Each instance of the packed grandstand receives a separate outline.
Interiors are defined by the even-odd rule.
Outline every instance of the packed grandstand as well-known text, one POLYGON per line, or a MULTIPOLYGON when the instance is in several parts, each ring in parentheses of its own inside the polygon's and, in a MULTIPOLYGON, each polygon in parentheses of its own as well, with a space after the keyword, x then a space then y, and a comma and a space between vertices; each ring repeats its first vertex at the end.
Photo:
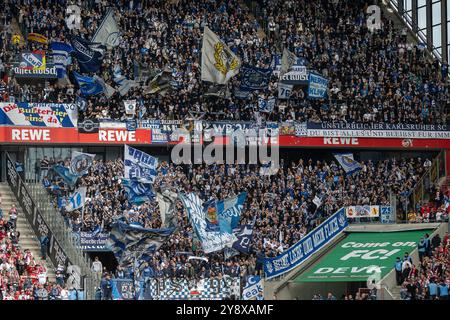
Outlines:
MULTIPOLYGON (((449 299, 450 273, 449 237, 450 182, 450 83, 445 53, 438 58, 391 8, 407 10, 402 1, 334 0, 258 1, 175 0, 135 1, 37 1, 7 0, 0 15, 0 143, 1 176, 0 201, 0 300, 54 300, 213 299, 236 300, 265 299, 370 300, 376 299, 435 300, 449 299), (272 158, 266 162, 232 161, 178 163, 172 150, 183 144, 201 145, 203 159, 209 146, 215 146, 215 160, 221 147, 226 146, 225 154, 243 149, 246 161, 262 149, 270 149, 272 158), (374 243, 384 248, 376 269, 364 262, 364 255, 345 251, 355 233, 364 249, 374 243), (381 14, 374 24, 369 23, 371 9, 381 14), (353 266, 332 262, 332 258, 355 261, 353 266), (357 267, 366 272, 364 276, 350 274, 357 267)), ((437 1, 445 12, 450 5, 437 1)))

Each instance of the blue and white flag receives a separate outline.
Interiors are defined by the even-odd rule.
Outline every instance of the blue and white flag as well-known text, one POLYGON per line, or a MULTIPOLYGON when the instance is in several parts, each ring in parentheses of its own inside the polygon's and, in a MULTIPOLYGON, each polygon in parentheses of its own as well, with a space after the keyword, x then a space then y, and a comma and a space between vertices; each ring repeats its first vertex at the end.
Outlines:
POLYGON ((72 152, 70 167, 70 171, 71 173, 80 177, 88 173, 89 168, 92 166, 94 158, 95 158, 95 154, 84 153, 76 151, 72 152))
POLYGON ((271 69, 265 69, 247 66, 244 66, 241 70, 240 74, 241 78, 241 83, 240 87, 245 90, 263 90, 267 88, 269 84, 270 78, 272 71, 271 69))
POLYGON ((64 182, 70 186, 74 186, 78 178, 78 176, 71 173, 69 168, 67 168, 59 164, 57 164, 52 167, 52 168, 63 180, 64 182))
POLYGON ((123 96, 127 94, 131 88, 135 87, 139 84, 133 80, 130 80, 126 78, 126 77, 122 75, 122 71, 119 65, 114 66, 113 75, 113 81, 119 86, 118 89, 120 95, 123 96))
POLYGON ((207 224, 207 231, 217 231, 226 232, 231 234, 236 227, 238 226, 243 205, 246 199, 247 194, 248 193, 244 192, 237 196, 228 199, 219 201, 213 200, 208 201, 203 204, 203 210, 205 211, 205 215, 207 224))
POLYGON ((178 198, 178 194, 167 189, 161 193, 157 193, 156 198, 158 202, 160 213, 162 224, 162 226, 173 227, 177 225, 176 202, 178 198))
POLYGON ((113 300, 134 300, 135 298, 135 293, 134 291, 135 287, 132 279, 111 279, 111 288, 112 292, 111 295, 113 300))
POLYGON ((309 73, 308 86, 308 98, 311 99, 322 99, 326 97, 327 93, 328 83, 328 79, 317 74, 311 72, 309 73))
POLYGON ((124 177, 127 179, 136 179, 140 182, 145 183, 153 183, 157 175, 158 158, 156 158, 146 153, 131 147, 125 144, 124 153, 124 177))
POLYGON ((288 84, 282 83, 284 82, 279 82, 278 85, 278 98, 281 99, 289 99, 291 95, 294 85, 288 84))
POLYGON ((79 37, 73 36, 71 42, 73 50, 71 54, 77 58, 81 73, 95 72, 99 70, 101 66, 102 60, 104 57, 106 49, 103 45, 96 44, 88 41, 79 37))
POLYGON ((173 232, 175 228, 153 229, 149 229, 134 225, 130 225, 124 222, 122 218, 113 223, 109 238, 106 245, 114 254, 120 266, 127 265, 139 260, 145 254, 158 250, 161 246, 173 232))
POLYGON ((76 189, 73 194, 69 197, 68 203, 65 207, 66 211, 70 212, 74 210, 78 209, 84 206, 86 199, 86 194, 87 188, 85 187, 81 187, 77 189, 76 189))
POLYGON ((99 94, 103 92, 103 87, 101 83, 99 81, 94 78, 86 76, 82 76, 76 72, 73 72, 75 79, 77 82, 80 88, 81 94, 84 96, 95 95, 99 94))
POLYGON ((242 295, 243 300, 263 300, 264 298, 264 290, 263 281, 260 276, 249 276, 247 280, 246 286, 245 286, 243 290, 242 295))
POLYGON ((361 164, 359 162, 355 161, 352 153, 334 153, 333 155, 342 167, 348 176, 349 175, 350 175, 357 171, 361 170, 362 168, 361 164))
POLYGON ((258 103, 259 111, 261 112, 265 112, 269 113, 273 112, 274 106, 275 108, 275 104, 276 98, 264 99, 260 97, 258 99, 258 103))
POLYGON ((216 205, 218 214, 219 225, 220 231, 232 234, 234 229, 238 226, 242 210, 247 196, 247 192, 243 192, 237 196, 220 201, 218 201, 216 205))
POLYGON ((71 59, 70 54, 73 50, 71 45, 61 42, 53 42, 49 44, 52 51, 53 57, 53 62, 56 67, 57 73, 57 78, 65 78, 67 75, 66 71, 66 67, 71 63, 71 59))
POLYGON ((141 183, 134 179, 122 179, 122 185, 127 193, 129 202, 133 204, 140 204, 151 200, 155 198, 155 194, 154 193, 151 185, 147 184, 141 183))
POLYGON ((83 112, 86 111, 87 107, 87 101, 84 97, 78 96, 77 97, 75 103, 77 106, 79 111, 83 112))
POLYGON ((193 193, 181 194, 179 196, 187 212, 188 217, 191 223, 196 235, 200 242, 205 253, 209 253, 222 250, 226 247, 230 248, 237 239, 235 235, 219 231, 211 232, 206 230, 206 217, 205 212, 203 209, 203 202, 197 195, 193 193))
POLYGON ((108 48, 117 47, 120 43, 120 32, 118 24, 114 16, 114 10, 111 8, 109 8, 105 16, 93 37, 92 42, 96 43, 100 43, 108 48))
POLYGON ((235 243, 234 242, 232 248, 240 252, 247 254, 250 252, 251 243, 253 235, 253 230, 254 224, 245 224, 247 225, 242 225, 235 229, 235 234, 237 237, 237 239, 235 243))

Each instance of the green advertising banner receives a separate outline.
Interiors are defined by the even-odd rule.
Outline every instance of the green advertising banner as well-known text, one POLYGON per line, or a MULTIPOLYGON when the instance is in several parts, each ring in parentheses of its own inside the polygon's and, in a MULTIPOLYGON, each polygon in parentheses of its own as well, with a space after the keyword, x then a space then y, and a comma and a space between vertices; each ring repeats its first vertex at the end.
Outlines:
POLYGON ((379 281, 389 272, 393 269, 396 257, 402 258, 405 252, 410 252, 415 249, 420 238, 427 233, 431 234, 433 230, 429 229, 424 230, 392 232, 351 233, 320 261, 295 279, 294 282, 347 282, 366 281, 370 277, 374 280, 379 281))

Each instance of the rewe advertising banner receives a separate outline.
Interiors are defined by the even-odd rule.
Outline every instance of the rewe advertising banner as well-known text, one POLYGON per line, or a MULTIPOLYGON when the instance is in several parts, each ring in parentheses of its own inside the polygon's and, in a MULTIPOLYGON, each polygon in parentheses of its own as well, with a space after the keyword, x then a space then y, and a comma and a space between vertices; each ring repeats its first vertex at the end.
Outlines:
POLYGON ((431 234, 433 230, 427 229, 422 230, 393 232, 377 232, 351 233, 343 240, 330 252, 325 256, 318 263, 295 279, 295 282, 345 282, 366 281, 370 276, 374 281, 379 281, 389 272, 393 269, 396 257, 402 258, 405 252, 411 253, 415 249, 420 238, 427 233, 431 234))

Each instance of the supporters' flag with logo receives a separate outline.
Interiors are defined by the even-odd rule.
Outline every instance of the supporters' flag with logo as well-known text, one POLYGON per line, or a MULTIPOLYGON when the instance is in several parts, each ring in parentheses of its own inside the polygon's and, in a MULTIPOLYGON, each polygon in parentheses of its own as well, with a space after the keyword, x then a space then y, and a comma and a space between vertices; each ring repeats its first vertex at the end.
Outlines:
POLYGON ((78 178, 78 176, 71 173, 69 168, 67 168, 59 164, 57 164, 52 167, 52 168, 55 172, 56 173, 62 178, 64 182, 70 186, 74 186, 78 178))
POLYGON ((32 52, 26 52, 21 54, 22 57, 20 65, 19 65, 21 69, 30 70, 45 70, 46 66, 46 58, 45 51, 40 50, 36 50, 32 52))
POLYGON ((74 71, 73 73, 74 77, 80 88, 80 91, 83 96, 95 95, 99 94, 103 92, 103 87, 99 81, 92 77, 84 76, 81 75, 74 71))
POLYGON ((359 162, 355 161, 352 153, 334 153, 333 155, 342 167, 348 176, 349 175, 350 175, 357 171, 361 170, 362 168, 361 164, 359 162))
POLYGON ((77 58, 80 68, 81 73, 94 72, 99 70, 101 66, 102 60, 104 58, 105 50, 104 46, 90 42, 86 40, 79 37, 73 36, 71 42, 73 50, 71 53, 77 58))
POLYGON ((276 99, 274 98, 266 99, 259 97, 258 99, 258 103, 259 111, 262 112, 269 113, 273 112, 274 106, 275 108, 275 103, 276 99))
POLYGON ((308 98, 311 99, 322 99, 326 97, 327 93, 328 83, 328 79, 320 75, 319 75, 312 72, 309 73, 308 88, 308 98))
POLYGON ((68 204, 65 206, 66 211, 70 212, 80 208, 84 206, 86 199, 86 194, 87 188, 85 187, 81 187, 77 189, 76 189, 72 195, 69 198, 68 204))
POLYGON ((235 234, 237 237, 237 239, 233 244, 232 248, 239 251, 240 252, 247 254, 250 252, 250 249, 253 232, 254 223, 252 224, 248 224, 239 226, 236 230, 235 228, 235 234))
POLYGON ((167 68, 155 75, 149 83, 148 88, 147 86, 146 92, 153 94, 156 93, 161 93, 162 91, 163 95, 167 90, 171 88, 171 83, 173 80, 172 71, 167 68))
POLYGON ((176 206, 176 201, 178 198, 178 194, 169 190, 165 190, 161 193, 157 193, 156 199, 157 199, 159 206, 160 213, 162 224, 162 226, 167 227, 174 227, 177 225, 176 206))
POLYGON ((108 48, 117 47, 120 42, 120 30, 117 22, 114 15, 114 10, 110 7, 96 32, 93 37, 92 40, 93 43, 100 43, 108 48))
POLYGON ((36 42, 43 44, 48 44, 48 39, 44 35, 37 33, 29 33, 26 40, 36 42))
POLYGON ((249 276, 246 285, 243 290, 242 295, 243 300, 264 300, 264 290, 263 281, 261 277, 259 276, 249 276))
POLYGON ((228 88, 228 86, 224 85, 211 85, 208 90, 204 95, 205 96, 212 96, 217 97, 223 99, 229 99, 231 98, 231 94, 228 88))
POLYGON ((122 179, 122 185, 127 193, 129 202, 135 204, 140 204, 150 200, 154 199, 155 195, 152 188, 151 184, 145 184, 140 182, 135 179, 122 179))
POLYGON ((180 198, 187 212, 188 217, 191 223, 196 235, 200 242, 205 253, 209 253, 221 250, 227 247, 231 247, 237 239, 235 235, 219 231, 217 232, 208 232, 206 229, 206 218, 202 200, 194 192, 189 194, 180 194, 180 198))
POLYGON ((294 53, 290 52, 287 48, 284 48, 282 57, 281 62, 281 66, 279 78, 282 79, 284 75, 285 74, 290 71, 290 70, 294 64, 297 60, 297 58, 294 53))
POLYGON ((226 84, 230 78, 238 74, 241 63, 240 59, 232 51, 228 46, 221 41, 219 37, 206 26, 205 25, 203 37, 201 71, 201 80, 221 84, 226 84))
POLYGON ((135 100, 125 100, 123 101, 125 109, 125 113, 128 115, 130 115, 134 116, 136 113, 136 109, 137 101, 135 100))
POLYGON ((213 199, 208 201, 203 204, 203 209, 205 213, 206 225, 206 231, 220 231, 219 221, 218 212, 217 214, 216 200, 213 199))
POLYGON ((50 44, 50 49, 52 50, 53 62, 55 64, 57 72, 58 78, 65 78, 67 75, 66 71, 66 67, 70 64, 71 60, 70 54, 73 50, 73 48, 68 44, 61 42, 53 42, 51 43, 50 44))
POLYGON ((130 225, 123 221, 123 219, 117 219, 112 225, 112 229, 106 244, 109 249, 113 252, 119 264, 123 266, 128 265, 141 258, 144 254, 153 252, 159 249, 161 246, 173 232, 175 228, 153 229, 149 229, 136 225, 130 225))
POLYGON ((244 66, 241 70, 240 74, 241 82, 240 87, 245 90, 263 90, 268 87, 272 71, 271 69, 265 69, 247 66, 244 66))
POLYGON ((77 96, 75 103, 77 105, 78 109, 78 111, 85 112, 87 108, 87 104, 88 104, 86 99, 80 96, 77 96))
POLYGON ((156 158, 146 153, 131 147, 125 144, 124 153, 124 177, 127 179, 136 179, 140 182, 145 183, 153 183, 157 175, 158 158, 156 158))
POLYGON ((220 231, 232 234, 234 229, 238 226, 243 206, 247 196, 247 192, 243 192, 237 196, 229 198, 225 200, 219 201, 216 203, 217 213, 219 224, 220 231))
POLYGON ((70 171, 71 173, 80 177, 88 173, 89 168, 92 166, 95 156, 95 154, 83 153, 84 152, 73 151, 71 156, 70 171))

